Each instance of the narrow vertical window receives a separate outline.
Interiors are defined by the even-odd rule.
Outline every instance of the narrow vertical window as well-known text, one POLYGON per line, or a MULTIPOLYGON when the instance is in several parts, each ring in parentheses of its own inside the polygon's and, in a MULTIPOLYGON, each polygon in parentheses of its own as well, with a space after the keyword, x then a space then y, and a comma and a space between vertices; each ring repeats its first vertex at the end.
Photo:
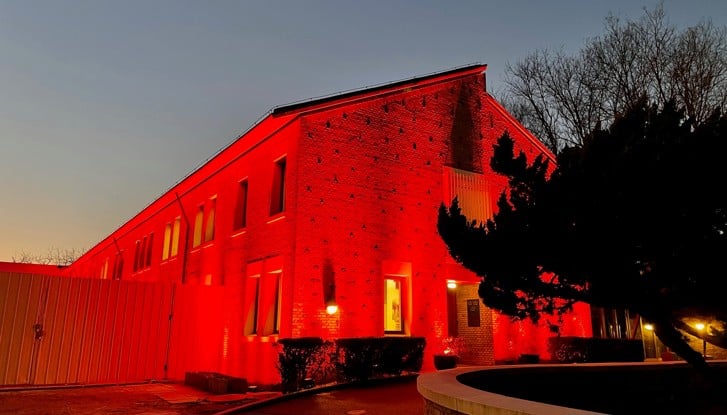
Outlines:
POLYGON ((276 273, 274 283, 275 283, 274 294, 275 292, 274 305, 273 327, 272 334, 279 334, 280 324, 281 293, 281 273, 276 273))
POLYGON ((154 235, 153 233, 149 233, 148 240, 146 248, 146 253, 145 264, 146 268, 151 266, 152 254, 152 249, 153 245, 154 235))
POLYGON ((202 241, 203 220, 204 216, 204 206, 199 206, 195 219, 193 239, 193 247, 196 247, 200 245, 202 241))
POLYGON ((138 262, 136 267, 138 271, 144 268, 145 268, 146 251, 147 249, 148 239, 145 235, 142 239, 142 243, 139 251, 138 262))
POLYGON ((108 256, 105 260, 101 270, 101 279, 107 279, 108 277, 108 275, 109 261, 108 256))
POLYGON ((172 230, 171 223, 167 223, 165 226, 162 253, 162 261, 163 261, 169 258, 170 254, 171 238, 171 234, 172 230))
POLYGON ((285 209, 285 184, 286 162, 286 158, 282 158, 275 162, 275 167, 273 179, 273 184, 271 198, 271 205, 270 214, 273 215, 283 212, 285 209))
POLYGON ((260 296, 260 275, 248 277, 246 287, 246 310, 245 335, 256 335, 258 331, 257 329, 258 311, 260 296))
POLYGON ((137 240, 135 243, 134 258, 132 266, 132 271, 135 272, 138 270, 139 266, 139 257, 141 253, 141 241, 137 240))
POLYGON ((204 241, 207 242, 214 240, 215 224, 216 197, 210 200, 209 207, 207 214, 205 230, 204 241))
POLYGON ((279 256, 261 261, 257 261, 247 264, 247 276, 244 305, 245 317, 245 335, 269 336, 279 334, 281 314, 282 266, 279 256))
POLYGON ((384 298, 384 329, 385 333, 403 333, 402 312, 403 308, 402 299, 402 287, 403 279, 401 278, 386 277, 384 280, 385 287, 384 298))
POLYGON ((181 222, 181 218, 177 217, 174 222, 172 230, 171 243, 171 248, 169 256, 172 257, 176 256, 178 254, 179 246, 180 230, 181 222))
MULTIPOLYGON (((279 333, 280 317, 281 282, 282 270, 266 271, 262 277, 261 284, 258 316, 260 316, 260 326, 258 330, 259 335, 267 336, 279 333)), ((265 266, 269 266, 266 260, 265 266)))
POLYGON ((117 252, 114 266, 113 279, 118 280, 120 280, 122 276, 123 270, 124 261, 123 260, 123 252, 117 252))
POLYGON ((234 229, 241 229, 246 227, 247 200, 248 196, 248 183, 247 179, 246 179, 239 182, 238 190, 234 214, 234 229))

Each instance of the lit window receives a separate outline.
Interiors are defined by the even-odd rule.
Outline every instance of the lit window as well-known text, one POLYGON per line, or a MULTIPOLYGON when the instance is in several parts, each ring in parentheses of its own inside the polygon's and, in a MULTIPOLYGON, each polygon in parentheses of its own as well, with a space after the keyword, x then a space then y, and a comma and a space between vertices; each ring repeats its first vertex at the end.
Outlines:
POLYGON ((162 260, 165 260, 169 258, 169 251, 171 243, 171 232, 172 230, 171 223, 169 223, 165 225, 163 245, 162 254, 162 260))
POLYGON ((107 279, 108 277, 108 273, 109 261, 108 256, 105 260, 103 265, 101 269, 101 279, 107 279))
POLYGON ((171 250, 169 256, 172 257, 176 256, 178 254, 180 233, 181 217, 177 217, 174 222, 172 231, 171 242, 171 250))
POLYGON ((260 334, 265 335, 278 334, 280 322, 280 300, 281 278, 282 272, 276 272, 266 273, 263 277, 263 286, 262 297, 259 306, 264 308, 259 311, 263 319, 260 334))
POLYGON ((208 208, 205 230, 205 234, 204 241, 207 242, 214 240, 215 218, 216 199, 214 198, 210 200, 209 210, 208 208))
POLYGON ((269 260, 252 262, 247 265, 247 276, 244 305, 245 317, 245 335, 257 335, 266 336, 278 334, 280 329, 281 307, 282 270, 279 256, 269 260))
POLYGON ((404 333, 403 316, 403 297, 402 295, 404 278, 386 277, 384 280, 385 287, 384 300, 384 329, 385 333, 404 333))
POLYGON ((256 264, 248 264, 248 274, 245 286, 245 322, 244 335, 257 335, 257 328, 258 312, 260 296, 260 263, 256 264), (253 265, 259 265, 256 267, 253 265))
POLYGON ((199 206, 195 219, 194 231, 193 238, 193 247, 196 247, 200 245, 202 241, 203 217, 204 219, 204 206, 199 206))
POLYGON ((240 229, 246 227, 247 202, 248 192, 248 183, 247 179, 246 179, 239 182, 238 192, 234 214, 234 229, 240 229))
POLYGON ((285 208, 285 185, 286 163, 286 158, 282 158, 275 162, 275 167, 273 179, 273 184, 271 198, 271 202, 270 215, 274 215, 283 212, 285 208))

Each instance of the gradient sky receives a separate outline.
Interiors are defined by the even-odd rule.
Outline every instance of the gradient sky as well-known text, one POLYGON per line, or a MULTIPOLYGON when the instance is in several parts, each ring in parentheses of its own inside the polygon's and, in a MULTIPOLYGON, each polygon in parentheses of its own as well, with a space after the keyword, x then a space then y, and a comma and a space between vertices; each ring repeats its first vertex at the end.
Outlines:
MULTIPOLYGON (((221 148, 231 142, 274 106, 352 89, 409 78, 477 62, 488 64, 488 90, 499 90, 507 63, 514 63, 536 49, 562 47, 567 51, 579 50, 585 39, 602 33, 604 19, 609 12, 623 18, 638 18, 644 7, 653 8, 655 1, 616 0, 606 1, 382 1, 308 0, 304 1, 60 0, 0 0, 0 233, 0 261, 8 261, 23 252, 42 254, 52 248, 89 249, 221 148)), ((662 3, 671 21, 682 28, 708 18, 718 25, 727 25, 727 1, 671 1, 662 3)))

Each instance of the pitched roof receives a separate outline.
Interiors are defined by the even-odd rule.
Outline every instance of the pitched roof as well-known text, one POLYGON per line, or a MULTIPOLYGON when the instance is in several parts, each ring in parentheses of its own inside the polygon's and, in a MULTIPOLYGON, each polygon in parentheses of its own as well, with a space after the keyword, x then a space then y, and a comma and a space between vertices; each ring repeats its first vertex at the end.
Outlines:
POLYGON ((454 78, 485 72, 487 65, 478 63, 421 76, 352 90, 321 97, 310 99, 272 108, 271 114, 275 116, 297 111, 307 110, 327 104, 331 104, 352 99, 367 98, 371 96, 394 91, 417 85, 428 84, 450 80, 454 78))

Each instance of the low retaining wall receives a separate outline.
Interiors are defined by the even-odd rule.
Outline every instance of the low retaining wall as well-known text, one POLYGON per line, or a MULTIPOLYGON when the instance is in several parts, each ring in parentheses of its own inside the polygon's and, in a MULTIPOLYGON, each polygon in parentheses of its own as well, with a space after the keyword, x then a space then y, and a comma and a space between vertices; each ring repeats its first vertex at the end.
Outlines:
MULTIPOLYGON (((419 375, 417 386, 419 393, 425 398, 425 415, 440 415, 479 414, 486 415, 593 415, 607 413, 634 413, 703 414, 722 413, 727 404, 723 384, 709 382, 703 375, 684 362, 640 362, 630 363, 552 364, 458 368, 419 375), (591 410, 584 410, 558 405, 570 405, 591 410)), ((727 379, 727 361, 712 361, 710 365, 717 379, 727 379)))
MULTIPOLYGON (((604 415, 600 413, 569 408, 516 398, 484 391, 464 385, 457 380, 457 376, 473 372, 479 372, 487 370, 503 370, 503 367, 493 367, 459 368, 422 374, 417 378, 417 389, 424 399, 425 403, 425 415, 551 415, 604 415)), ((536 365, 531 365, 535 367, 543 367, 536 365)))

